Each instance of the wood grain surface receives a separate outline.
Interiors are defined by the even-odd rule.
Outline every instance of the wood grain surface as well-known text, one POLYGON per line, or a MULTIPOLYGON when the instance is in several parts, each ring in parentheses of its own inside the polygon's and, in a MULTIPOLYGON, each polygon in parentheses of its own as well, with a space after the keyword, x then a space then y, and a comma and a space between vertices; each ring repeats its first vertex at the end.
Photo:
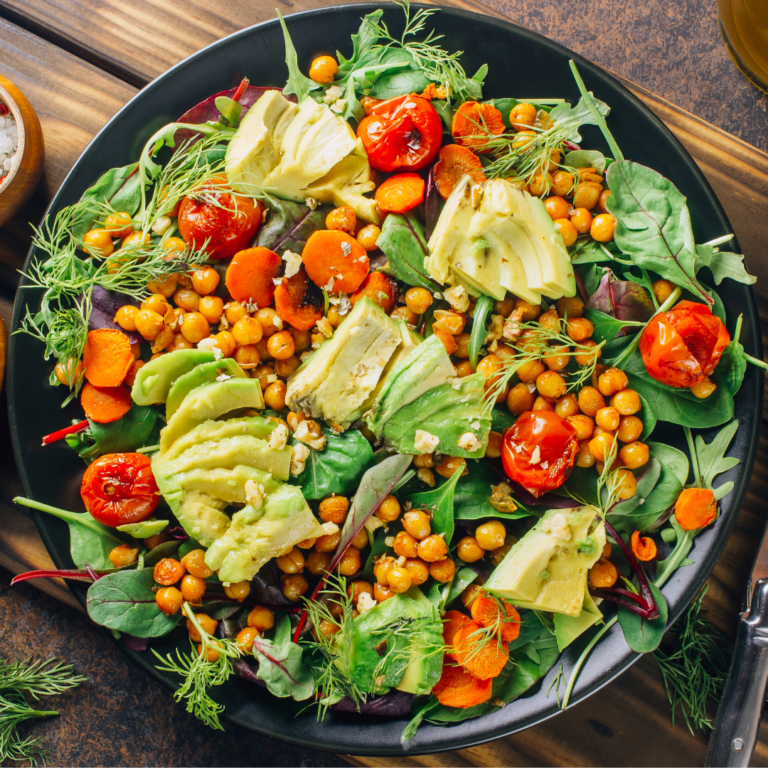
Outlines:
MULTIPOLYGON (((0 232, 0 291, 10 295, 28 246, 30 231, 24 221, 38 221, 48 200, 92 136, 139 87, 191 52, 227 33, 273 16, 272 4, 248 1, 182 0, 0 0, 0 71, 23 90, 40 116, 49 152, 42 185, 24 212, 0 232)), ((665 694, 653 661, 645 658, 616 681, 591 698, 552 720, 518 734, 482 747, 434 756, 404 759, 348 758, 359 765, 696 765, 702 762, 707 740, 670 724, 665 694)), ((768 155, 634 84, 633 90, 666 122, 699 163, 728 213, 752 271, 761 279, 756 286, 764 325, 764 339, 768 341, 768 195, 768 155)), ((757 467, 735 529, 711 577, 707 605, 719 626, 732 633, 733 619, 766 517, 762 501, 768 497, 768 430, 764 422, 757 467)), ((10 502, 19 489, 7 438, 0 439, 0 564, 14 573, 52 564, 30 518, 10 502)), ((549 22, 557 38, 569 45, 561 4, 532 0, 524 6, 490 0, 496 13, 503 13, 542 31, 549 22)), ((195 763, 194 757, 171 757, 159 744, 138 762, 176 764, 195 763)), ((604 50, 596 31, 590 48, 583 20, 574 19, 584 55, 604 50)), ((36 582, 59 601, 78 607, 65 585, 53 582, 36 582)), ((94 752, 91 762, 136 763, 135 753, 94 752)), ((209 764, 250 764, 264 764, 256 754, 249 758, 218 755, 201 762, 209 764)), ((284 14, 320 5, 316 0, 277 0, 284 14)), ((768 765, 768 733, 764 726, 754 765, 768 765)), ((610 11, 608 2, 588 0, 578 12, 610 11)), ((628 70, 620 57, 603 63, 626 77, 628 70)), ((11 304, 0 300, 0 314, 8 319, 11 304)), ((85 626, 83 637, 100 635, 98 630, 85 626)), ((3 407, 0 434, 8 435, 3 407)), ((455 0, 454 5, 477 7, 469 0, 455 0)), ((77 751, 64 752, 71 762, 77 762, 77 751)), ((60 737, 75 740, 67 749, 75 750, 77 735, 60 737)), ((18 594, 31 594, 26 585, 18 594)), ((679 9, 684 0, 670 3, 679 9)))

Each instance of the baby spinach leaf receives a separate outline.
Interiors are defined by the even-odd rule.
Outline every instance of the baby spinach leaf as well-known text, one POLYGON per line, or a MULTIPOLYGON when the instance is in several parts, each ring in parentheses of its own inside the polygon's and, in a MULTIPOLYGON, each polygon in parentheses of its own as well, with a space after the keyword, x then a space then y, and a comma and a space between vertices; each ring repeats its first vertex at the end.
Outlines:
POLYGON ((129 452, 146 445, 157 423, 158 411, 149 406, 140 406, 133 404, 127 414, 116 421, 103 424, 89 420, 89 428, 80 433, 66 437, 67 443, 85 460, 92 460, 104 454, 129 452))
POLYGON ((178 540, 164 542, 153 548, 144 556, 144 564, 147 566, 154 566, 161 560, 167 557, 176 557, 181 544, 182 543, 178 540))
POLYGON ((727 388, 731 395, 735 395, 741 387, 747 366, 747 358, 742 344, 737 339, 732 339, 724 351, 715 371, 716 383, 720 383, 727 388))
POLYGON ((385 74, 379 75, 368 95, 372 97, 385 100, 409 93, 418 93, 422 91, 428 86, 430 81, 422 69, 418 68, 410 54, 404 50, 390 49, 388 53, 382 57, 381 64, 386 66, 385 74))
POLYGON ((452 581, 443 606, 440 606, 444 609, 460 596, 464 589, 473 583, 478 577, 478 573, 469 567, 462 567, 456 573, 452 581))
POLYGON ((117 526, 117 530, 123 533, 130 535, 134 538, 145 539, 155 535, 163 531, 169 524, 169 520, 160 520, 151 518, 139 523, 133 523, 117 526))
POLYGON ((387 257, 390 266, 396 277, 408 285, 424 287, 431 292, 441 291, 442 287, 429 277, 424 265, 425 258, 430 254, 422 225, 412 214, 389 214, 383 224, 382 232, 377 241, 377 245, 387 257))
POLYGON ((508 644, 508 651, 511 652, 527 644, 541 636, 546 628, 536 611, 519 609, 520 621, 520 629, 518 637, 508 644))
POLYGON ((589 504, 598 505, 597 486, 598 475, 593 468, 585 468, 576 466, 573 469, 570 476, 562 488, 565 493, 558 493, 558 495, 572 495, 575 499, 574 506, 582 502, 589 504))
POLYGON ((502 98, 500 99, 492 99, 485 103, 489 103, 501 112, 502 118, 507 128, 512 127, 510 121, 510 116, 511 110, 519 103, 515 98, 502 98))
POLYGON ((514 424, 516 417, 506 409, 498 408, 494 408, 491 415, 491 430, 502 433, 507 429, 514 424))
POLYGON ((619 623, 623 631, 625 639, 632 650, 638 653, 649 653, 658 647, 666 630, 668 611, 666 600, 660 590, 652 581, 648 583, 659 611, 659 618, 651 620, 646 620, 620 604, 617 611, 619 623))
MULTIPOLYGON (((138 163, 134 163, 124 167, 110 169, 99 178, 96 183, 85 191, 81 197, 81 201, 93 201, 111 206, 115 211, 124 212, 131 216, 138 210, 141 200, 139 174, 137 173, 138 163)), ((83 215, 79 217, 73 229, 73 233, 76 238, 81 238, 93 225, 101 212, 101 207, 86 208, 83 215)))
POLYGON ((115 630, 144 638, 165 636, 177 626, 178 617, 165 615, 158 606, 155 599, 153 569, 145 568, 140 570, 125 570, 110 574, 98 580, 89 588, 87 598, 87 609, 89 617, 97 624, 115 630))
POLYGON ((574 168, 591 167, 595 169, 598 173, 602 173, 606 167, 606 159, 602 152, 595 150, 585 150, 581 149, 566 153, 564 160, 564 165, 574 168))
POLYGON ((695 439, 695 445, 699 469, 702 481, 705 487, 714 490, 716 499, 721 499, 733 489, 734 483, 728 482, 714 489, 713 483, 716 476, 730 470, 739 464, 740 460, 735 457, 726 457, 725 454, 738 429, 738 420, 734 420, 723 428, 708 445, 699 434, 695 439))
POLYGON ((260 636, 254 640, 253 652, 259 663, 257 677, 264 682, 271 693, 282 698, 290 697, 297 701, 304 701, 313 695, 315 686, 311 672, 302 662, 302 648, 291 640, 291 626, 289 616, 284 613, 277 620, 273 641, 260 636))
POLYGON ((314 210, 301 203, 269 197, 268 202, 268 215, 265 222, 259 230, 255 244, 281 254, 286 250, 301 254, 308 238, 316 231, 325 227, 325 218, 332 208, 328 206, 319 206, 314 210))
POLYGON ((696 245, 696 257, 697 269, 705 266, 709 268, 716 285, 720 285, 723 279, 728 278, 744 284, 755 284, 757 277, 747 274, 744 262, 744 256, 727 251, 720 251, 716 246, 706 245, 696 245))
POLYGON ((650 527, 664 511, 674 504, 687 481, 689 470, 689 461, 685 453, 671 446, 661 443, 649 441, 648 445, 652 457, 658 461, 661 467, 661 473, 658 481, 644 503, 638 509, 634 519, 635 528, 642 531, 650 527))
POLYGON ((295 478, 295 482, 301 487, 305 497, 309 500, 323 499, 333 494, 348 495, 354 490, 360 477, 373 462, 373 452, 367 439, 357 430, 349 430, 339 435, 334 434, 330 429, 323 427, 327 439, 325 448, 321 451, 312 450, 302 473, 295 478))
POLYGON ((644 441, 649 437, 655 428, 657 421, 656 417, 649 403, 641 395, 640 397, 642 407, 640 413, 637 414, 643 423, 643 430, 640 439, 644 441))
MULTIPOLYGON (((568 249, 571 256, 572 263, 579 265, 588 264, 594 264, 614 261, 611 252, 606 245, 587 237, 583 239, 577 240, 575 244, 568 249)), ((589 281, 585 279, 585 285, 588 294, 592 295, 600 279, 598 277, 590 289, 589 281)))
POLYGON ((454 494, 457 483, 462 473, 458 470, 445 483, 431 491, 411 495, 409 499, 415 507, 429 509, 432 513, 432 532, 437 535, 444 534, 446 544, 450 544, 454 529, 454 494))
POLYGON ((591 339, 598 343, 605 341, 610 341, 617 337, 626 327, 642 327, 643 323, 629 322, 617 319, 596 309, 588 308, 585 311, 585 317, 593 323, 594 329, 591 339))
POLYGON ((527 516, 529 512, 521 508, 511 512, 501 512, 497 510, 490 504, 491 486, 498 484, 504 480, 488 461, 468 461, 469 475, 460 479, 454 493, 454 518, 467 520, 488 517, 493 517, 507 519, 516 519, 527 516))

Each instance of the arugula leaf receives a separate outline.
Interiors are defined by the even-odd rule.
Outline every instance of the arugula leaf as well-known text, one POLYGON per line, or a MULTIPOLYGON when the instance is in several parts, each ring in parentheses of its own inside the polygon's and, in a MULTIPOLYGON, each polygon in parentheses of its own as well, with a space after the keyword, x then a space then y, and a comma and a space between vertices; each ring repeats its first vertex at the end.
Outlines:
MULTIPOLYGON (((338 436, 326 427, 322 427, 326 438, 326 447, 321 451, 312 450, 303 471, 293 481, 300 486, 306 499, 311 500, 323 499, 333 494, 347 495, 354 490, 360 477, 373 462, 373 452, 369 442, 358 430, 349 430, 338 436)), ((296 441, 292 437, 292 445, 296 441)))
POLYGON ((269 197, 268 202, 269 216, 261 227, 256 240, 256 245, 264 247, 281 254, 286 250, 301 254, 308 238, 316 231, 325 227, 325 219, 332 206, 319 206, 314 210, 301 203, 269 197))
POLYGON ((659 618, 651 620, 646 620, 622 605, 618 607, 617 613, 619 623, 623 631, 626 642, 632 650, 638 653, 649 653, 658 647, 665 632, 668 616, 668 608, 665 598, 654 582, 648 582, 659 612, 659 618))
MULTIPOLYGON (((562 102, 553 108, 549 114, 552 121, 568 128, 568 132, 563 134, 563 139, 576 143, 580 143, 582 138, 579 132, 579 127, 585 125, 597 125, 596 121, 586 99, 582 97, 573 108, 566 102, 562 102)), ((610 107, 603 102, 594 98, 591 92, 589 94, 600 115, 604 117, 610 113, 610 107)))
POLYGON ((152 567, 139 570, 124 570, 104 576, 92 584, 87 593, 87 609, 89 617, 96 623, 102 626, 139 637, 147 638, 165 636, 177 626, 178 616, 166 616, 157 605, 153 588, 155 584, 152 567))
POLYGON ((89 427, 82 432, 65 437, 67 443, 83 459, 92 460, 104 454, 130 452, 146 444, 156 425, 158 417, 158 411, 152 407, 133 404, 126 415, 116 421, 103 424, 89 420, 89 427))
POLYGON ((450 544, 454 529, 454 494, 457 483, 462 473, 457 471, 443 484, 433 490, 408 496, 414 507, 431 509, 432 513, 432 532, 437 535, 444 534, 446 544, 450 544))
POLYGON ((695 536, 703 529, 689 530, 683 529, 673 514, 670 520, 671 528, 667 528, 662 531, 662 536, 667 542, 668 538, 665 534, 670 530, 674 535, 675 545, 671 553, 663 560, 658 561, 654 582, 657 586, 661 587, 678 568, 693 563, 686 558, 692 547, 695 536))
POLYGON ((599 173, 603 173, 606 167, 606 159, 602 152, 595 150, 587 150, 581 149, 568 152, 564 157, 563 164, 573 168, 592 167, 599 173))
POLYGON ((313 695, 315 686, 311 672, 304 664, 302 658, 302 648, 291 640, 291 623, 287 614, 281 613, 276 623, 274 638, 270 640, 260 636, 254 640, 253 653, 259 662, 257 677, 264 682, 271 693, 282 698, 290 697, 297 701, 304 701, 313 695))
POLYGON ((383 10, 378 9, 362 18, 358 33, 351 36, 351 40, 353 44, 353 53, 351 59, 347 59, 337 50, 337 60, 339 65, 338 78, 343 79, 355 69, 359 68, 364 56, 369 55, 379 39, 379 34, 375 25, 379 23, 383 15, 383 10))
POLYGON ((714 491, 715 497, 718 501, 733 490, 734 485, 733 481, 722 484, 716 490, 712 484, 717 476, 737 466, 741 461, 735 457, 726 457, 725 454, 738 429, 738 420, 734 420, 723 428, 708 445, 699 434, 695 437, 696 456, 702 481, 705 487, 714 491))
POLYGON ((298 60, 297 53, 293 44, 284 19, 279 10, 276 11, 283 32, 285 49, 285 58, 288 71, 288 77, 286 85, 282 92, 285 97, 295 94, 299 102, 313 91, 322 88, 321 84, 314 81, 309 78, 302 73, 298 64, 298 60))
POLYGON ((382 232, 377 241, 377 245, 387 257, 390 267, 397 278, 408 285, 424 287, 431 292, 441 291, 442 287, 429 277, 423 262, 428 255, 429 251, 422 226, 414 215, 389 214, 382 227, 382 232))
POLYGON ((744 263, 744 255, 721 250, 711 245, 705 244, 696 246, 696 256, 697 270, 702 266, 708 267, 711 272, 716 285, 720 285, 723 279, 728 278, 738 282, 750 285, 755 283, 757 278, 747 273, 744 263))

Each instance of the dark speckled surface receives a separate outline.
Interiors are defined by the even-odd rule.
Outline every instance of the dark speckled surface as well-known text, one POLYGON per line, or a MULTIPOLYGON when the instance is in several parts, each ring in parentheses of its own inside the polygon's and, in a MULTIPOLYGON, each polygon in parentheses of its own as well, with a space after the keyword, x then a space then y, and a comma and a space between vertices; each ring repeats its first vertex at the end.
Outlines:
POLYGON ((33 733, 44 736, 54 765, 92 766, 342 766, 347 764, 335 755, 289 747, 279 741, 260 737, 229 724, 224 733, 207 729, 172 699, 172 693, 127 659, 106 634, 89 622, 85 615, 63 605, 26 583, 10 589, 11 573, 0 568, 0 624, 3 638, 2 657, 16 661, 31 655, 45 658, 54 655, 73 663, 77 672, 89 678, 89 682, 62 696, 42 701, 47 709, 60 709, 62 715, 34 724, 33 733))

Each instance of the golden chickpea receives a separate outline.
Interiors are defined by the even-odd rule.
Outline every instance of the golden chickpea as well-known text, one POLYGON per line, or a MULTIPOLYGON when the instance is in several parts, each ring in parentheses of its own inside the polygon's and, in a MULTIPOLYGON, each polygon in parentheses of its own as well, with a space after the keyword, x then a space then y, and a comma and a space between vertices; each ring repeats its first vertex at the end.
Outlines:
POLYGON ((380 603, 394 597, 395 593, 389 586, 384 584, 376 583, 374 586, 374 596, 376 600, 380 603))
POLYGON ((297 547, 303 550, 309 550, 313 549, 317 541, 317 537, 310 537, 312 538, 305 539, 301 541, 296 543, 297 547))
POLYGON ((384 499, 374 513, 376 517, 386 523, 392 522, 400 517, 401 507, 395 496, 390 495, 384 499))
POLYGON ((516 538, 514 536, 510 536, 503 546, 489 552, 489 562, 495 567, 500 564, 516 542, 516 538))
POLYGON ((192 603, 197 603, 202 600, 206 590, 206 580, 187 573, 182 579, 180 585, 180 590, 185 601, 192 603))
POLYGON ((532 382, 536 380, 546 369, 545 365, 539 360, 531 360, 519 366, 517 373, 519 380, 524 383, 532 382))
POLYGON ((248 654, 252 653, 254 644, 259 635, 258 631, 256 629, 249 627, 245 627, 238 632, 235 639, 238 647, 241 652, 245 654, 248 654))
POLYGON ((559 316, 570 320, 583 317, 586 307, 584 301, 578 297, 561 298, 557 302, 557 311, 559 316))
POLYGON ((636 469, 646 464, 649 459, 649 449, 647 445, 639 442, 635 442, 623 446, 619 452, 619 457, 625 466, 629 469, 636 469))
MULTIPOLYGON (((293 337, 289 331, 283 330, 269 337, 267 344, 268 350, 271 356, 276 360, 284 360, 293 356, 295 349, 293 337)), ((237 340, 236 330, 237 324, 233 330, 233 334, 237 340)))
POLYGON ((210 336, 210 324, 200 312, 189 312, 184 316, 181 328, 181 335, 188 341, 195 344, 210 336))
POLYGON ((396 555, 408 558, 416 558, 418 555, 418 540, 405 531, 401 531, 396 535, 393 547, 396 555))
POLYGON ((422 287, 411 287, 406 291, 405 298, 407 308, 416 315, 421 315, 433 304, 433 297, 429 290, 422 287))
POLYGON ((536 170, 529 184, 530 194, 541 197, 550 190, 553 182, 552 174, 548 172, 544 175, 540 170, 536 170))
POLYGON ((347 588, 347 593, 351 600, 353 605, 356 605, 362 594, 366 594, 373 597, 373 585, 367 581, 359 580, 351 583, 347 588))
POLYGON ((448 553, 448 548, 444 538, 438 535, 430 535, 423 539, 419 543, 418 552, 419 558, 428 563, 433 563, 446 557, 448 553))
POLYGON ((381 234, 381 229, 377 226, 373 224, 366 225, 357 233, 356 238, 359 244, 368 252, 375 250, 377 246, 377 241, 381 234))
POLYGON ((169 326, 165 325, 160 332, 151 345, 152 352, 155 353, 165 350, 171 345, 175 337, 173 332, 169 326))
POLYGON ((509 119, 511 125, 518 130, 533 126, 536 118, 536 110, 535 106, 529 103, 522 102, 515 105, 510 112, 509 119))
POLYGON ((611 405, 618 410, 622 416, 630 416, 638 413, 641 409, 641 401, 637 392, 631 389, 627 388, 615 394, 611 400, 611 405))
POLYGON ((440 583, 447 583, 452 581, 455 575, 456 570, 455 563, 452 559, 445 557, 447 558, 434 562, 429 565, 429 572, 433 579, 440 583))
POLYGON ((599 213, 604 214, 608 213, 606 205, 608 199, 611 195, 611 189, 604 189, 601 193, 599 197, 598 201, 596 205, 596 209, 599 213))
POLYGON ((334 552, 337 548, 340 541, 341 531, 339 530, 334 533, 323 535, 318 538, 315 546, 316 552, 334 552))
POLYGON ((287 388, 283 381, 277 381, 270 384, 264 392, 264 399, 266 406, 273 410, 280 411, 285 408, 285 400, 287 388))
POLYGON ((177 307, 186 311, 187 312, 197 311, 199 307, 200 295, 196 292, 188 288, 179 287, 173 294, 173 301, 177 307))
POLYGON ((274 365, 276 373, 279 377, 287 379, 300 367, 301 361, 295 355, 281 360, 280 359, 276 360, 274 365))
POLYGON ((83 368, 83 364, 81 360, 75 361, 72 357, 64 363, 58 363, 55 367, 55 374, 58 381, 62 384, 68 386, 75 383, 79 379, 82 374, 83 368))
MULTIPOLYGON (((205 633, 212 636, 215 633, 218 626, 218 621, 212 618, 208 614, 202 613, 195 613, 195 619, 205 633)), ((196 643, 200 643, 202 640, 200 633, 191 620, 187 619, 186 624, 190 639, 196 643)))
POLYGON ((282 591, 285 597, 293 602, 298 602, 307 591, 309 587, 307 580, 302 574, 295 574, 291 575, 285 575, 281 577, 281 585, 282 591))
POLYGON ((214 292, 218 286, 220 281, 220 274, 212 267, 206 265, 195 270, 192 274, 192 287, 199 295, 204 296, 208 295, 214 292))
POLYGON ((238 347, 234 354, 235 361, 245 370, 255 369, 260 364, 260 356, 257 347, 254 345, 248 345, 246 346, 238 347))
POLYGON ((525 322, 529 322, 537 318, 541 313, 541 307, 538 305, 530 303, 518 297, 515 302, 515 308, 520 314, 521 321, 525 322))
POLYGON ((134 360, 125 378, 124 382, 127 386, 132 387, 135 381, 136 376, 141 368, 145 365, 144 361, 140 360, 134 360))
POLYGON ((551 331, 556 331, 560 330, 561 323, 557 312, 555 308, 551 308, 541 315, 539 322, 543 327, 551 331))
POLYGON ((587 340, 580 343, 579 350, 574 356, 576 363, 580 366, 584 366, 591 365, 595 360, 599 359, 602 353, 595 342, 591 340, 587 340))
POLYGON ((570 209, 570 206, 563 196, 554 195, 544 199, 544 205, 552 220, 555 221, 566 218, 570 209))
POLYGON ((532 411, 554 411, 554 406, 546 399, 538 395, 534 401, 532 411))
POLYGON ((578 236, 578 232, 573 223, 567 218, 562 217, 554 221, 554 225, 555 229, 561 236, 566 249, 575 243, 578 236))
POLYGON ((455 336, 454 339, 456 343, 456 349, 453 354, 460 359, 467 359, 469 356, 469 349, 470 333, 462 333, 455 336))
POLYGON ((327 314, 326 318, 332 327, 336 328, 340 325, 343 320, 343 318, 339 312, 335 307, 331 306, 327 314))
POLYGON ((289 552, 276 558, 275 562, 279 570, 289 574, 300 573, 303 571, 305 562, 304 556, 300 549, 294 547, 289 552))
POLYGON ((134 231, 124 238, 122 242, 122 248, 131 249, 133 250, 138 249, 144 246, 148 246, 151 242, 151 238, 149 234, 142 234, 142 232, 134 231))
POLYGON ((106 258, 113 253, 114 247, 110 233, 104 229, 97 229, 86 232, 83 237, 84 249, 86 253, 90 256, 98 258, 106 258))
POLYGON ((577 416, 580 412, 576 396, 572 394, 566 394, 558 400, 555 406, 555 411, 561 418, 568 419, 577 416))
POLYGON ((504 545, 506 538, 506 530, 503 524, 497 520, 491 520, 480 525, 476 528, 475 537, 479 546, 485 550, 494 550, 504 545))
POLYGON ((477 372, 482 373, 484 377, 489 380, 502 369, 502 362, 500 358, 494 354, 489 354, 480 360, 477 367, 477 372))
POLYGON ((111 237, 123 239, 133 232, 133 222, 131 217, 128 213, 122 212, 117 212, 107 216, 105 220, 105 230, 109 233, 111 237))
POLYGON ((213 571, 205 562, 205 550, 201 549, 195 549, 187 553, 180 561, 187 571, 189 573, 199 578, 206 579, 213 575, 213 571))
POLYGON ((637 482, 633 473, 626 469, 618 469, 616 475, 617 499, 624 500, 631 498, 634 494, 637 488, 637 482))
POLYGON ((332 557, 330 553, 313 551, 306 558, 305 563, 305 567, 312 575, 317 576, 327 572, 328 568, 330 565, 332 557))
POLYGON ((222 356, 226 358, 232 356, 237 346, 237 344, 232 334, 228 331, 221 331, 214 336, 216 347, 221 350, 222 356))
POLYGON ((251 377, 259 379, 260 384, 262 391, 265 391, 270 384, 270 377, 276 375, 273 367, 266 364, 261 364, 251 371, 251 377))
POLYGON ((245 581, 231 583, 229 586, 225 585, 224 588, 225 593, 230 599, 234 599, 238 602, 242 602, 247 598, 250 593, 250 582, 245 581))
POLYGON ((118 309, 114 319, 117 324, 123 329, 129 331, 136 331, 136 315, 140 312, 138 308, 132 305, 124 305, 118 309))
POLYGON ((507 405, 509 409, 514 415, 518 416, 524 412, 532 410, 534 399, 534 395, 525 384, 519 383, 510 389, 507 399, 507 405))
POLYGON ((136 329, 145 340, 152 341, 157 337, 164 328, 163 317, 157 313, 151 310, 141 310, 135 314, 135 321, 136 329))
POLYGON ((620 419, 617 436, 622 443, 630 443, 634 442, 640 438, 644 429, 642 420, 635 416, 622 416, 620 419))
POLYGON ((416 558, 407 559, 403 567, 411 574, 413 586, 419 586, 426 582, 429 576, 429 567, 423 560, 416 558))
POLYGON ((667 300, 676 287, 669 281, 664 279, 661 279, 654 282, 652 286, 656 298, 658 303, 662 304, 667 300))
POLYGON ((431 531, 430 516, 423 510, 411 510, 404 513, 402 517, 402 522, 404 530, 419 541, 424 540, 430 535, 431 531))
POLYGON ((475 538, 470 536, 465 536, 457 543, 457 553, 459 558, 466 563, 472 563, 481 559, 485 554, 485 550, 480 546, 475 538))
POLYGON ((156 593, 155 598, 158 606, 162 612, 169 616, 175 614, 181 607, 183 600, 182 593, 175 587, 171 586, 159 589, 156 593))
POLYGON ((563 170, 559 170, 553 173, 553 186, 552 190, 554 194, 563 197, 568 197, 573 191, 575 182, 575 178, 573 174, 563 170))
POLYGON ((459 457, 452 457, 443 455, 442 460, 439 464, 435 466, 435 471, 443 477, 448 478, 452 477, 457 472, 461 472, 462 476, 468 474, 468 470, 466 467, 466 459, 459 457))
POLYGON ((593 239, 599 242, 605 243, 613 239, 616 225, 616 220, 611 214, 603 213, 595 217, 590 228, 590 234, 593 239))
POLYGON ((462 378, 472 375, 475 372, 471 365, 468 361, 464 361, 456 365, 457 377, 462 378))
POLYGON ((195 345, 188 341, 179 333, 174 335, 173 340, 169 346, 166 349, 167 352, 175 351, 181 349, 192 349, 195 345))
POLYGON ((569 219, 579 234, 585 234, 589 232, 591 228, 593 220, 592 213, 586 208, 575 208, 569 219))
POLYGON ((573 208, 584 208, 591 211, 596 205, 603 189, 601 183, 590 181, 583 181, 578 184, 573 197, 573 208))
POLYGON ((374 576, 377 582, 383 584, 387 584, 387 577, 390 570, 395 567, 396 559, 388 555, 383 555, 374 561, 374 566, 373 570, 374 576))
POLYGON ((398 306, 391 312, 390 317, 395 320, 402 320, 412 327, 415 328, 420 317, 406 306, 398 306))
POLYGON ((396 594, 402 594, 412 587, 412 577, 410 571, 404 567, 399 566, 395 566, 387 573, 387 584, 396 594))
POLYGON ((430 453, 431 454, 426 454, 416 455, 413 460, 414 464, 417 468, 433 468, 435 465, 434 458, 434 454, 430 453))
POLYGON ((163 242, 162 245, 163 249, 167 251, 167 255, 163 258, 168 259, 172 259, 177 258, 185 252, 186 248, 186 243, 182 238, 176 237, 170 237, 163 242))
POLYGON ((314 82, 325 84, 332 83, 338 71, 338 64, 334 57, 327 55, 323 55, 315 58, 310 65, 309 76, 314 82))
POLYGON ((592 322, 586 318, 572 318, 566 321, 567 333, 570 338, 575 342, 579 343, 588 339, 593 334, 594 328, 592 322))
POLYGON ((118 568, 125 567, 137 561, 139 552, 138 548, 133 548, 126 544, 121 544, 109 551, 109 559, 113 567, 118 568))
MULTIPOLYGON (((261 323, 255 318, 245 316, 237 321, 232 327, 231 332, 237 344, 243 346, 257 344, 263 338, 263 328, 261 323)), ((293 353, 293 339, 287 331, 283 333, 291 339, 291 350, 289 356, 293 353)))
POLYGON ((583 414, 594 417, 600 409, 605 407, 605 401, 603 396, 595 387, 587 386, 580 390, 578 397, 579 406, 583 414))
POLYGON ((273 308, 262 308, 257 311, 255 315, 256 320, 261 324, 263 336, 268 337, 283 329, 283 323, 273 308))
POLYGON ((442 310, 435 310, 435 321, 433 324, 433 331, 442 330, 452 335, 456 336, 464 331, 466 324, 466 315, 452 311, 442 310))
POLYGON ((350 208, 343 206, 334 209, 327 214, 325 222, 326 228, 330 230, 338 230, 346 232, 347 234, 354 235, 357 223, 356 213, 350 208))
POLYGON ((357 573, 361 568, 361 557, 359 549, 350 545, 343 555, 338 565, 338 571, 341 576, 351 576, 357 573))
POLYGON ((513 142, 513 148, 519 151, 523 151, 534 141, 537 134, 535 131, 522 129, 518 131, 518 133, 514 135, 513 142))
POLYGON ((246 309, 240 302, 232 301, 227 303, 224 307, 225 314, 227 321, 230 325, 233 325, 243 318, 248 314, 246 309))
POLYGON ((612 587, 618 581, 618 571, 615 565, 610 561, 602 558, 589 570, 589 581, 592 586, 599 589, 612 587))
POLYGON ((295 328, 291 328, 292 337, 293 335, 295 352, 300 353, 310 348, 311 344, 311 331, 303 331, 295 328))
POLYGON ((198 310, 208 322, 214 324, 219 323, 223 314, 223 300, 217 296, 203 296, 200 300, 198 310))
POLYGON ((263 606, 256 606, 248 613, 247 622, 247 626, 255 629, 262 633, 272 628, 275 622, 274 617, 274 613, 270 609, 263 606))
POLYGON ((592 454, 589 447, 589 441, 585 440, 580 446, 580 448, 576 463, 578 467, 587 468, 595 466, 596 460, 592 454))
POLYGON ((606 431, 613 432, 618 429, 620 423, 621 417, 618 411, 612 407, 605 407, 597 411, 595 418, 597 426, 606 431))
POLYGON ((175 333, 179 333, 185 312, 178 308, 170 307, 163 317, 164 323, 167 326, 175 333))
POLYGON ((536 380, 536 386, 540 395, 550 402, 554 402, 565 395, 567 388, 566 382, 560 374, 555 371, 549 370, 539 375, 536 380))
POLYGON ((501 300, 496 300, 494 303, 493 313, 498 314, 506 318, 510 315, 515 307, 515 298, 508 296, 501 300))
POLYGON ((319 507, 319 518, 325 522, 331 522, 341 526, 346 520, 348 513, 350 504, 349 499, 343 496, 331 496, 321 501, 319 507))
POLYGON ((598 462, 604 462, 614 442, 614 437, 608 432, 601 432, 595 435, 589 442, 589 448, 590 452, 598 462))
POLYGON ((501 456, 502 438, 502 433, 491 431, 488 437, 488 441, 484 456, 488 458, 498 458, 501 456))
POLYGON ((369 545, 368 535, 366 529, 362 528, 355 536, 352 541, 352 545, 361 550, 365 548, 369 545))

